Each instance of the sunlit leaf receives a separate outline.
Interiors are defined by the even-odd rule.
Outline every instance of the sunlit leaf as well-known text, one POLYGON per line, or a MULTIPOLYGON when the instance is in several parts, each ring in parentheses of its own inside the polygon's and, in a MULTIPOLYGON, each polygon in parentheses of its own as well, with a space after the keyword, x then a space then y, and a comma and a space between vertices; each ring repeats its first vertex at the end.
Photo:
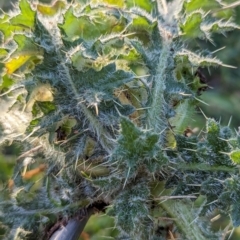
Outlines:
POLYGON ((30 68, 34 67, 35 63, 39 63, 37 62, 41 61, 41 56, 23 55, 21 55, 14 58, 12 58, 7 62, 5 64, 6 70, 7 68, 7 73, 10 74, 14 73, 14 72, 25 64, 28 63, 30 68))
POLYGON ((0 86, 0 90, 5 89, 3 88, 8 88, 14 84, 16 82, 14 80, 7 75, 4 75, 2 80, 2 84, 0 86))
POLYGON ((1 47, 0 52, 0 60, 4 58, 8 53, 6 49, 2 49, 1 47))
POLYGON ((48 5, 38 4, 37 6, 37 10, 42 14, 48 16, 52 16, 56 14, 58 12, 65 7, 65 3, 64 2, 60 0, 61 1, 57 1, 52 4, 54 5, 48 5))
POLYGON ((203 35, 201 28, 201 24, 203 19, 203 14, 201 11, 197 11, 188 15, 187 16, 185 22, 180 26, 182 33, 183 31, 184 36, 192 38, 199 37, 203 35))
POLYGON ((30 5, 28 1, 26 0, 21 0, 19 4, 20 10, 21 8, 21 13, 15 17, 11 19, 11 24, 19 26, 25 26, 31 28, 34 26, 34 22, 35 16, 36 13, 32 10, 30 5))
POLYGON ((151 12, 153 5, 151 0, 126 0, 126 4, 128 8, 133 7, 139 7, 143 9, 148 12, 151 12))
POLYGON ((19 54, 20 55, 24 55, 24 53, 28 53, 25 55, 37 55, 41 54, 41 51, 39 47, 34 43, 32 39, 24 35, 20 34, 15 34, 13 38, 13 39, 17 44, 17 48, 13 55, 15 55, 19 54))
POLYGON ((234 151, 233 151, 230 153, 230 157, 233 162, 237 164, 240 164, 240 150, 236 150, 234 151))
POLYGON ((186 68, 187 69, 194 74, 199 66, 203 67, 207 67, 214 66, 212 67, 223 66, 228 66, 224 64, 219 60, 215 58, 207 57, 200 56, 194 53, 187 50, 183 50, 182 52, 177 52, 175 55, 175 61, 177 65, 177 68, 182 69, 186 68))
POLYGON ((20 67, 28 61, 31 57, 32 56, 26 55, 22 55, 24 56, 19 56, 15 58, 12 59, 6 63, 5 62, 5 66, 7 70, 8 75, 9 74, 12 74, 14 72, 20 67))
POLYGON ((189 12, 194 11, 200 9, 207 10, 220 8, 220 7, 224 5, 220 3, 222 1, 214 0, 188 0, 190 1, 185 1, 184 6, 186 11, 189 12))
POLYGON ((14 32, 25 32, 23 31, 28 30, 28 27, 24 25, 20 24, 16 25, 13 25, 11 22, 11 18, 9 16, 5 15, 4 14, 3 18, 0 18, 0 31, 2 32, 4 40, 3 38, 2 41, 3 41, 14 35, 14 32))
POLYGON ((225 22, 217 21, 219 22, 215 22, 205 26, 203 29, 203 30, 213 33, 224 33, 228 31, 232 31, 232 30, 240 28, 235 24, 230 22, 225 22))
POLYGON ((64 22, 62 26, 61 24, 61 27, 65 32, 68 37, 68 38, 73 40, 76 38, 90 39, 94 39, 103 35, 111 32, 114 27, 118 24, 118 19, 111 15, 107 15, 105 10, 96 12, 93 11, 89 14, 84 16, 78 17, 74 16, 73 8, 70 8, 67 12, 64 17, 64 22))
POLYGON ((111 5, 114 5, 120 7, 124 7, 125 3, 125 1, 123 0, 116 0, 118 1, 114 0, 101 0, 101 2, 111 5))

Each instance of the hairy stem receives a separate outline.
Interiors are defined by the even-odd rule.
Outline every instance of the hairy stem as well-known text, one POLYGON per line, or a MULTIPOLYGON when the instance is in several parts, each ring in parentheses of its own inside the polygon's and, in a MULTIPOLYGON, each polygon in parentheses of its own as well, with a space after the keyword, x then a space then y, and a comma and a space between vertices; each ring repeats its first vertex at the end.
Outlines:
POLYGON ((165 84, 166 76, 166 70, 170 53, 170 46, 171 46, 170 42, 166 41, 163 43, 163 47, 162 50, 157 67, 156 73, 153 77, 154 82, 152 83, 154 84, 151 99, 152 97, 152 101, 150 109, 148 115, 148 123, 150 127, 151 128, 156 132, 162 132, 165 126, 164 121, 165 121, 162 115, 163 115, 165 102, 164 97, 165 84))
POLYGON ((80 236, 80 235, 88 221, 90 217, 94 212, 94 208, 89 208, 84 212, 84 216, 80 216, 80 219, 78 218, 71 219, 68 221, 66 226, 62 226, 56 231, 53 234, 50 238, 49 240, 78 240, 80 236))
POLYGON ((201 230, 196 222, 195 223, 196 218, 191 211, 191 207, 190 209, 189 206, 191 203, 190 201, 185 203, 186 202, 180 201, 172 200, 169 200, 165 201, 161 201, 160 205, 174 220, 175 218, 175 222, 179 229, 185 236, 184 236, 186 240, 208 240, 203 235, 201 230))

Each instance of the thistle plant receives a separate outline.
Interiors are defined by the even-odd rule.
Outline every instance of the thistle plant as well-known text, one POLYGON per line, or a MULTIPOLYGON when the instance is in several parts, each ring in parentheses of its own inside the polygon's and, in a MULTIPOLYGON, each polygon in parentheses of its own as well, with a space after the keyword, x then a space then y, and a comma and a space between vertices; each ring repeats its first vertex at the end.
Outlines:
MULTIPOLYGON (((184 239, 199 240, 224 238, 226 231, 212 232, 209 218, 215 209, 230 216, 233 229, 240 225, 239 188, 240 137, 237 131, 234 135, 229 127, 222 127, 216 120, 206 117, 206 128, 199 136, 185 133, 192 114, 201 100, 199 94, 208 87, 200 71, 201 68, 218 67, 230 67, 214 57, 214 53, 201 49, 190 50, 191 43, 200 39, 212 42, 212 34, 226 32, 238 28, 230 19, 231 10, 220 0, 203 1, 193 0, 173 0, 168 3, 164 0, 121 0, 117 1, 103 0, 55 1, 50 6, 35 1, 21 0, 15 10, 8 13, 2 13, 0 20, 1 42, 0 54, 1 64, 0 99, 0 144, 18 144, 22 152, 18 157, 11 173, 3 178, 2 184, 0 220, 3 239, 50 239, 59 228, 56 223, 66 226, 100 203, 104 203, 106 213, 114 218, 120 239, 184 239)), ((68 237, 60 239, 77 239, 79 236, 68 237)))

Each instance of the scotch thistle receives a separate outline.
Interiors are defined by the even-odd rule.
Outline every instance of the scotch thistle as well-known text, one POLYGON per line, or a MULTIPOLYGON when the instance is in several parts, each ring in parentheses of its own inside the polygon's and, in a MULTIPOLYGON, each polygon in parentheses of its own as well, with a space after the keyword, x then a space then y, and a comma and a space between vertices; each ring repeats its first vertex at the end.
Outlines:
POLYGON ((21 0, 14 10, 7 13, 1 13, 0 24, 0 58, 1 62, 0 101, 0 144, 17 143, 23 151, 17 159, 11 172, 2 179, 1 208, 0 214, 2 236, 6 239, 41 239, 52 238, 48 233, 59 219, 73 219, 79 209, 85 209, 97 202, 105 202, 108 214, 114 217, 119 233, 119 239, 149 240, 154 239, 219 239, 225 232, 212 232, 209 215, 216 209, 230 216, 233 228, 240 225, 239 188, 240 137, 238 132, 234 135, 229 127, 221 127, 218 121, 206 117, 206 130, 199 136, 183 134, 200 99, 199 94, 208 87, 198 69, 212 67, 231 67, 216 59, 213 53, 204 49, 191 50, 191 42, 199 39, 212 41, 212 34, 222 33, 239 28, 230 19, 233 10, 220 0, 203 1, 193 0, 175 0, 167 2, 163 0, 121 0, 117 1, 105 0, 54 1, 50 6, 36 1, 21 0))

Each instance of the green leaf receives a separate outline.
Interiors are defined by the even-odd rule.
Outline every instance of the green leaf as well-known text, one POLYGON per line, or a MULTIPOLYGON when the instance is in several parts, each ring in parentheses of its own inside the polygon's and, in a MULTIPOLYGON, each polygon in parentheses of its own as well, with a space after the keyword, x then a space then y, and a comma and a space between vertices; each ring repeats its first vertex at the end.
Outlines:
POLYGON ((121 38, 121 34, 117 34, 104 37, 95 41, 90 50, 87 48, 87 44, 79 41, 76 41, 81 43, 75 47, 80 49, 72 55, 70 49, 70 54, 73 66, 79 71, 85 72, 91 68, 95 69, 96 71, 100 71, 104 67, 111 63, 115 63, 117 68, 122 70, 129 71, 131 67, 131 64, 138 63, 141 61, 140 57, 137 51, 128 44, 125 43, 121 38))
POLYGON ((118 178, 114 176, 108 176, 106 177, 100 177, 93 179, 92 180, 92 181, 95 186, 101 187, 102 190, 107 192, 115 190, 121 187, 122 185, 121 179, 118 178))
POLYGON ((66 135, 69 135, 72 131, 72 129, 77 123, 76 119, 72 118, 66 118, 68 119, 64 120, 62 126, 61 124, 62 129, 66 135))
POLYGON ((186 11, 187 12, 191 12, 200 9, 202 9, 206 11, 218 8, 220 8, 224 5, 218 0, 189 0, 184 2, 184 7, 186 11))
POLYGON ((217 122, 213 119, 209 119, 211 118, 207 119, 207 129, 208 135, 215 135, 216 137, 217 138, 220 132, 220 126, 218 122, 217 122))
POLYGON ((232 161, 237 164, 240 164, 240 150, 237 150, 230 152, 230 154, 229 154, 232 161))
POLYGON ((116 98, 115 102, 111 101, 102 101, 99 105, 99 117, 98 115, 99 121, 101 121, 104 126, 108 126, 118 124, 119 122, 119 113, 124 116, 128 116, 137 110, 131 105, 129 104, 121 104, 116 98), (120 104, 123 106, 116 108, 116 102, 119 106, 120 104))
POLYGON ((30 123, 26 131, 28 133, 32 132, 34 128, 40 124, 41 120, 41 118, 35 118, 37 119, 33 119, 30 123))
POLYGON ((0 181, 3 181, 4 183, 11 178, 12 172, 13 172, 14 162, 10 161, 8 160, 10 159, 5 159, 1 154, 0 157, 0 181))
POLYGON ((183 51, 176 52, 174 59, 177 66, 176 70, 183 69, 187 69, 193 74, 196 72, 198 67, 215 67, 220 66, 231 67, 233 66, 226 65, 224 64, 219 60, 215 58, 201 56, 189 51, 185 49, 181 50, 183 51))
POLYGON ((212 33, 224 33, 228 31, 231 31, 235 29, 240 29, 238 28, 240 27, 235 24, 231 22, 227 22, 217 21, 219 22, 215 22, 208 25, 203 26, 203 31, 206 31, 212 33))
POLYGON ((123 231, 131 235, 135 239, 148 239, 151 230, 150 226, 144 228, 144 229, 140 230, 142 225, 146 226, 146 224, 152 223, 148 219, 149 210, 145 202, 148 198, 150 192, 148 188, 145 183, 141 182, 136 182, 132 185, 127 187, 126 189, 122 190, 117 198, 114 202, 113 207, 113 213, 114 213, 119 226, 123 231))
POLYGON ((83 56, 84 52, 85 51, 78 51, 78 52, 74 54, 71 58, 73 66, 79 71, 85 72, 87 70, 92 67, 93 63, 94 63, 94 59, 88 57, 83 56))
POLYGON ((121 8, 124 7, 125 3, 125 1, 123 0, 117 0, 119 1, 113 0, 102 0, 98 1, 100 2, 111 5, 117 6, 121 8))
POLYGON ((24 35, 20 34, 15 34, 13 38, 13 39, 17 44, 18 45, 17 49, 14 53, 16 56, 19 53, 32 53, 34 55, 42 53, 41 49, 32 41, 34 40, 24 35))
POLYGON ((0 60, 4 59, 6 57, 8 53, 8 51, 6 49, 0 48, 0 60))
POLYGON ((53 16, 57 13, 62 9, 64 8, 66 4, 63 1, 59 0, 60 1, 55 1, 52 5, 48 5, 38 4, 37 6, 37 10, 42 14, 46 16, 53 16))
POLYGON ((134 29, 141 29, 149 31, 151 29, 151 25, 149 23, 146 18, 142 17, 137 17, 133 19, 132 26, 130 26, 134 29))
POLYGON ((126 162, 129 168, 134 167, 141 163, 144 163, 144 160, 147 161, 157 156, 158 150, 157 144, 159 137, 158 135, 150 132, 145 132, 134 125, 128 118, 122 117, 121 122, 121 134, 118 140, 119 145, 115 151, 113 155, 113 159, 117 158, 121 156, 122 161, 126 162))
POLYGON ((8 61, 5 62, 5 67, 7 71, 8 74, 11 74, 21 67, 23 66, 25 67, 21 70, 27 70, 32 69, 36 66, 35 65, 41 62, 43 58, 42 55, 42 51, 35 45, 31 39, 23 35, 17 34, 13 36, 13 40, 17 43, 18 47, 16 50, 11 56, 8 61))
POLYGON ((44 114, 45 115, 46 115, 51 112, 55 110, 56 109, 56 105, 54 103, 50 102, 39 102, 37 103, 39 107, 44 114))
POLYGON ((75 16, 73 8, 70 8, 66 13, 64 17, 64 23, 61 25, 59 25, 64 31, 67 36, 69 40, 74 40, 79 37, 87 40, 94 39, 95 39, 103 35, 111 33, 113 29, 118 23, 119 20, 111 14, 107 14, 106 9, 102 9, 102 11, 96 11, 92 10, 89 14, 82 14, 82 16, 78 17, 75 16))
POLYGON ((8 89, 10 87, 15 83, 14 79, 10 78, 8 75, 4 75, 2 80, 2 84, 0 86, 0 91, 4 89, 8 89))
POLYGON ((130 72, 126 72, 122 70, 116 70, 116 68, 115 64, 109 64, 100 71, 98 72, 92 69, 90 69, 84 74, 80 74, 80 76, 77 72, 76 75, 77 79, 75 80, 76 86, 79 91, 82 95, 82 97, 90 103, 92 102, 96 102, 98 97, 99 101, 103 100, 101 99, 108 100, 113 98, 113 90, 128 82, 134 79, 134 75, 130 72), (87 79, 88 81, 85 80, 87 79))
POLYGON ((35 66, 37 64, 41 62, 42 58, 41 56, 31 55, 25 54, 27 55, 23 55, 17 56, 11 59, 7 62, 5 64, 5 68, 7 69, 7 73, 10 74, 14 73, 17 70, 21 67, 25 67, 21 69, 28 70, 32 70, 35 66))
POLYGON ((195 37, 203 38, 204 35, 201 29, 201 24, 203 20, 203 12, 201 11, 196 11, 186 16, 186 19, 184 23, 180 25, 180 28, 182 32, 183 35, 184 33, 184 37, 189 38, 197 38, 195 37))
POLYGON ((1 42, 8 41, 6 40, 14 35, 14 32, 22 32, 29 28, 25 27, 27 26, 19 25, 15 25, 11 24, 11 18, 9 16, 5 15, 4 14, 3 18, 0 18, 0 30, 2 34, 1 38, 1 42))
POLYGON ((207 141, 208 147, 212 150, 209 152, 211 157, 208 161, 209 163, 213 162, 214 163, 227 165, 232 166, 233 164, 229 156, 222 153, 226 153, 230 151, 230 147, 228 143, 224 138, 223 140, 224 135, 222 131, 221 130, 220 124, 213 119, 208 118, 210 119, 207 119, 207 141))
POLYGON ((152 12, 151 11, 153 7, 152 1, 150 0, 126 0, 125 3, 126 1, 126 5, 128 8, 137 7, 141 8, 148 12, 152 12))
POLYGON ((26 0, 21 0, 19 4, 19 6, 21 10, 21 14, 20 14, 15 17, 11 19, 11 23, 12 25, 21 26, 32 28, 33 28, 34 24, 34 23, 36 12, 32 10, 30 5, 28 1, 26 0))

